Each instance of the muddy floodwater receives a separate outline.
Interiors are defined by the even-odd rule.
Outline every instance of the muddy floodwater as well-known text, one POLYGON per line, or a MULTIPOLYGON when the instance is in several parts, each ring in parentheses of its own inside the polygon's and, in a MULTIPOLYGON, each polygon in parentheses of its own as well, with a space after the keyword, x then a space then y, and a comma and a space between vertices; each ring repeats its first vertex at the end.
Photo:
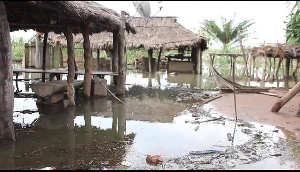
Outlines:
MULTIPOLYGON (((121 104, 110 97, 93 99, 89 101, 83 101, 79 96, 76 100, 76 106, 71 108, 64 108, 62 103, 52 106, 42 106, 36 104, 36 99, 27 85, 34 80, 18 82, 18 87, 21 94, 16 95, 14 101, 14 116, 16 139, 15 143, 4 143, 0 145, 0 169, 38 169, 46 167, 55 167, 55 169, 200 169, 299 169, 300 155, 300 141, 290 135, 287 135, 288 131, 284 131, 277 127, 228 118, 226 114, 212 113, 210 106, 202 101, 208 96, 216 96, 218 92, 210 89, 217 87, 214 81, 209 75, 180 74, 173 76, 164 72, 152 74, 138 72, 134 70, 129 70, 126 79, 126 95, 120 99, 126 104, 121 104), (157 164, 150 164, 146 162, 146 155, 159 155, 164 162, 157 164)), ((239 84, 259 86, 260 83, 253 81, 244 81, 240 79, 239 84)), ((271 87, 283 86, 283 83, 277 82, 273 83, 264 83, 264 86, 271 87)), ((19 78, 26 77, 32 78, 40 76, 22 74, 19 78)), ((106 77, 109 86, 111 78, 106 77)))

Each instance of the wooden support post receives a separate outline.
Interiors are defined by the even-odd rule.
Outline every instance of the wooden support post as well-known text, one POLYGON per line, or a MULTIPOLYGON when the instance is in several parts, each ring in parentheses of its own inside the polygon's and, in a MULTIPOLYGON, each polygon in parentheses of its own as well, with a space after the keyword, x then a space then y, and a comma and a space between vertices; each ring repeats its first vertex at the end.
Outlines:
POLYGON ((100 70, 100 50, 101 49, 97 48, 97 69, 100 70))
POLYGON ((291 90, 282 97, 276 101, 276 102, 273 106, 271 110, 273 112, 277 112, 291 99, 298 93, 300 92, 300 80, 291 90))
POLYGON ((0 1, 0 44, 0 77, 1 75, 0 84, 0 99, 1 103, 0 110, 0 142, 7 141, 15 141, 15 135, 13 119, 14 99, 13 75, 12 55, 12 51, 10 35, 10 30, 9 23, 7 17, 5 6, 3 1, 0 1))
POLYGON ((157 65, 156 71, 159 71, 159 66, 161 59, 162 47, 160 47, 158 56, 157 65))
POLYGON ((202 74, 202 66, 203 60, 202 59, 203 51, 199 48, 200 53, 199 62, 200 60, 199 64, 200 68, 199 74, 202 74))
MULTIPOLYGON (((76 62, 75 57, 74 59, 74 63, 75 71, 78 71, 77 63, 76 62)), ((75 74, 74 79, 77 80, 78 74, 75 74)))
MULTIPOLYGON (((113 49, 111 61, 112 72, 118 72, 118 64, 119 58, 118 53, 119 55, 118 50, 119 50, 118 47, 118 37, 119 31, 117 28, 113 33, 113 49)), ((115 85, 117 84, 118 76, 113 76, 113 84, 115 85)))
POLYGON ((118 53, 119 57, 118 66, 118 77, 117 86, 117 90, 116 94, 120 96, 126 95, 125 94, 125 90, 126 72, 126 68, 125 51, 125 11, 121 11, 121 25, 119 29, 118 47, 118 53))
MULTIPOLYGON (((48 32, 47 32, 45 33, 44 33, 43 48, 42 67, 43 70, 46 70, 46 56, 47 46, 48 32)), ((45 82, 45 73, 42 73, 42 82, 45 82)))
POLYGON ((192 47, 191 55, 193 66, 194 73, 197 73, 197 62, 196 51, 196 47, 192 47))
POLYGON ((152 63, 153 54, 153 50, 151 47, 148 51, 148 67, 149 73, 152 73, 152 68, 153 70, 152 63))
POLYGON ((289 78, 289 74, 290 64, 290 58, 288 57, 284 58, 286 59, 286 63, 285 74, 285 78, 289 78))
POLYGON ((83 35, 84 43, 83 41, 84 53, 84 64, 85 72, 84 79, 83 92, 83 96, 84 98, 88 98, 90 97, 91 89, 91 82, 92 76, 91 71, 91 49, 89 35, 90 31, 89 30, 89 22, 86 22, 83 27, 83 35))
POLYGON ((200 53, 201 49, 200 51, 200 47, 201 46, 197 45, 196 50, 196 54, 197 64, 197 68, 195 69, 197 69, 196 73, 198 74, 202 74, 200 73, 201 71, 201 65, 202 61, 200 53))
POLYGON ((59 50, 60 48, 59 52, 60 50, 60 68, 61 68, 65 67, 63 65, 63 57, 62 46, 60 46, 59 50))
POLYGON ((24 54, 24 60, 23 58, 24 62, 23 60, 24 64, 24 67, 27 68, 29 67, 29 44, 27 43, 25 43, 24 54))
POLYGON ((40 51, 41 53, 40 48, 41 48, 40 43, 40 38, 41 36, 37 34, 36 36, 35 43, 35 53, 34 62, 34 66, 35 68, 39 68, 40 70, 41 66, 41 55, 40 51))
POLYGON ((68 106, 74 106, 75 104, 75 92, 74 85, 75 67, 74 63, 75 59, 74 46, 73 40, 73 36, 71 31, 70 28, 66 27, 64 33, 65 36, 67 40, 68 58, 67 62, 68 66, 68 72, 67 81, 68 85, 67 90, 67 94, 68 100, 67 98, 68 106))

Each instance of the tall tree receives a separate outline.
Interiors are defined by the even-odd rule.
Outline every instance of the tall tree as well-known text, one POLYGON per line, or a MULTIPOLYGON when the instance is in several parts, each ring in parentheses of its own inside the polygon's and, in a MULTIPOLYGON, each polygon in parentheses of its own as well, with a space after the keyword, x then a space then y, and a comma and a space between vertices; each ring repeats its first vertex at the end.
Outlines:
POLYGON ((10 34, 10 30, 5 7, 4 2, 0 0, 0 100, 1 104, 0 109, 0 141, 12 141, 15 139, 15 135, 13 121, 13 112, 14 98, 13 89, 14 91, 13 84, 13 79, 12 56, 12 52, 10 34))
POLYGON ((222 43, 223 47, 224 50, 238 42, 238 30, 240 30, 240 35, 242 40, 249 37, 251 33, 249 31, 250 26, 251 26, 255 23, 251 20, 244 20, 236 24, 235 23, 235 13, 233 17, 233 18, 229 20, 223 17, 221 17, 221 28, 214 20, 210 20, 204 19, 203 23, 202 21, 201 23, 201 27, 202 31, 206 32, 212 39, 218 42, 222 43))

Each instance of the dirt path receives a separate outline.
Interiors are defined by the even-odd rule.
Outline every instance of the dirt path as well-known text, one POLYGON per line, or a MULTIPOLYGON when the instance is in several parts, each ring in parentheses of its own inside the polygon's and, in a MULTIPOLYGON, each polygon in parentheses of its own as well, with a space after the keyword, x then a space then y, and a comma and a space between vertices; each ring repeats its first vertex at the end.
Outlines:
MULTIPOLYGON (((272 107, 278 98, 273 96, 266 95, 255 93, 236 93, 238 119, 255 122, 263 123, 275 126, 283 130, 289 130, 287 131, 282 131, 287 135, 294 135, 298 138, 300 138, 300 117, 295 116, 299 108, 300 96, 300 92, 294 97, 286 104, 281 108, 279 112, 271 112, 272 107)), ((223 93, 221 98, 220 98, 208 103, 208 106, 212 108, 212 112, 216 112, 233 118, 235 117, 234 106, 234 93, 223 93)), ((288 91, 284 91, 274 91, 271 92, 283 96, 288 91)))

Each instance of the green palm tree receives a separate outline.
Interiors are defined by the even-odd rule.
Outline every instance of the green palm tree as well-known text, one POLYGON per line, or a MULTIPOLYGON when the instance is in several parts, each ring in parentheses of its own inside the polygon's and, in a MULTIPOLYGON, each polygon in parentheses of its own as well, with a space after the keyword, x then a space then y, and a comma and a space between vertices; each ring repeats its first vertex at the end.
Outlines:
POLYGON ((223 44, 223 50, 225 50, 239 41, 238 38, 238 31, 240 31, 241 40, 242 39, 248 38, 251 33, 249 31, 249 27, 255 23, 251 21, 253 20, 244 20, 240 22, 235 25, 234 21, 235 17, 235 13, 232 19, 228 21, 226 18, 222 17, 221 18, 222 23, 222 27, 219 27, 217 23, 213 20, 209 20, 205 19, 202 23, 201 21, 202 26, 201 29, 205 32, 214 40, 223 44))

